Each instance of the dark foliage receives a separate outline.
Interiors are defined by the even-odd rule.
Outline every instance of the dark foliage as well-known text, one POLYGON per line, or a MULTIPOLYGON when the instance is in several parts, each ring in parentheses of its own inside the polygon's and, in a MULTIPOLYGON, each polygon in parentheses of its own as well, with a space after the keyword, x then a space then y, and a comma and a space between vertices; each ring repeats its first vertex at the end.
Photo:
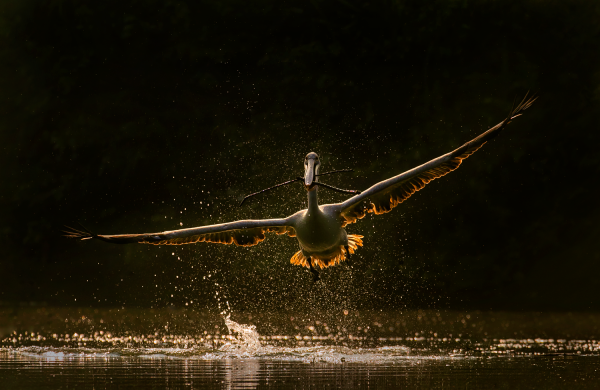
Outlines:
MULTIPOLYGON (((383 1, 379 2, 311 1, 56 1, 2 2, 0 10, 0 224, 3 253, 0 263, 0 302, 43 301, 55 304, 161 305, 191 301, 211 305, 215 279, 225 287, 234 306, 270 309, 338 304, 360 307, 442 306, 487 308, 600 309, 597 285, 600 257, 598 248, 600 140, 600 4, 595 1, 383 1), (253 199, 240 210, 236 206, 245 195, 302 174, 302 157, 312 149, 322 156, 325 169, 355 168, 355 173, 334 175, 327 181, 338 187, 360 189, 445 153, 502 120, 514 101, 530 90, 540 93, 540 100, 500 136, 466 161, 459 170, 430 185, 393 212, 349 227, 348 231, 365 235, 365 244, 353 261, 354 271, 339 266, 326 273, 327 287, 314 287, 307 272, 288 264, 296 249, 295 241, 278 236, 252 249, 204 245, 181 248, 113 247, 100 243, 75 243, 60 237, 61 225, 79 221, 88 228, 107 234, 158 231, 237 219, 284 216, 306 205, 304 190, 294 184, 253 199)), ((323 202, 340 201, 345 196, 321 190, 323 202)))

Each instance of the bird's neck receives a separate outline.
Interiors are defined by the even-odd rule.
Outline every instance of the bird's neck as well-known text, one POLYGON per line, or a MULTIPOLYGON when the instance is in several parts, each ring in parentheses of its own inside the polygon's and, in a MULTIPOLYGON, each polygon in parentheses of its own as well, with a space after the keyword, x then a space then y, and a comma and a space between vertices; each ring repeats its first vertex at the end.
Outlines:
POLYGON ((315 190, 309 191, 308 192, 308 211, 309 215, 315 215, 321 212, 318 205, 317 192, 316 188, 315 190))

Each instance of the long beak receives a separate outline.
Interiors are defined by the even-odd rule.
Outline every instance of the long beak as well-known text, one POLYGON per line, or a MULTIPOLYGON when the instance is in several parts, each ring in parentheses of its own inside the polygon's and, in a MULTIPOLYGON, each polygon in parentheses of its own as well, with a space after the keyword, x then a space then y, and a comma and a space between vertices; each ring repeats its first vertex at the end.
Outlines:
POLYGON ((304 179, 305 183, 304 183, 307 189, 311 189, 312 188, 315 176, 314 167, 314 161, 313 159, 309 159, 308 161, 304 179))

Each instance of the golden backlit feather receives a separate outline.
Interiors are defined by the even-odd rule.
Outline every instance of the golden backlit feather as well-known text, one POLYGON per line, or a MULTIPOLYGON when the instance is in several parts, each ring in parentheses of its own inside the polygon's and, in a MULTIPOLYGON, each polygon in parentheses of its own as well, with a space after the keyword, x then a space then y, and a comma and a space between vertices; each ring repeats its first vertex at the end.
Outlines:
POLYGON ((455 170, 461 165, 462 161, 471 155, 485 144, 485 142, 459 156, 454 157, 447 162, 429 170, 423 172, 418 175, 411 178, 392 187, 387 191, 382 194, 378 194, 371 199, 372 206, 367 211, 378 215, 387 213, 413 195, 413 194, 422 189, 430 182, 447 174, 455 170))
POLYGON ((370 197, 369 201, 358 204, 352 208, 345 210, 342 214, 343 220, 341 225, 345 226, 365 217, 369 213, 373 213, 377 215, 387 213, 413 195, 413 194, 422 189, 430 182, 447 174, 455 170, 461 165, 462 161, 468 157, 484 145, 484 142, 467 150, 463 154, 453 157, 448 161, 405 180, 387 188, 385 190, 370 197))
POLYGON ((291 227, 281 226, 279 227, 254 228, 224 231, 213 233, 209 233, 176 238, 167 239, 158 241, 154 240, 142 240, 138 242, 142 243, 156 245, 179 245, 197 243, 201 242, 227 244, 234 244, 238 246, 243 246, 247 247, 256 245, 266 239, 265 233, 275 233, 279 235, 286 234, 291 237, 295 237, 295 230, 291 227))
MULTIPOLYGON (((340 246, 338 251, 333 254, 331 258, 320 258, 312 255, 313 266, 318 267, 322 269, 330 266, 334 266, 346 260, 346 250, 344 246, 340 246)), ((349 234, 348 237, 348 249, 350 254, 354 254, 356 250, 359 246, 363 246, 362 236, 349 234)), ((291 264, 310 268, 307 259, 301 251, 298 251, 290 260, 291 264)))
POLYGON ((457 169, 463 161, 479 149, 488 141, 493 138, 513 119, 517 117, 537 99, 526 97, 510 112, 506 119, 477 137, 451 152, 413 169, 390 179, 378 183, 360 194, 353 197, 344 202, 341 214, 343 227, 365 217, 369 212, 377 215, 387 213, 432 181, 445 175, 457 169))

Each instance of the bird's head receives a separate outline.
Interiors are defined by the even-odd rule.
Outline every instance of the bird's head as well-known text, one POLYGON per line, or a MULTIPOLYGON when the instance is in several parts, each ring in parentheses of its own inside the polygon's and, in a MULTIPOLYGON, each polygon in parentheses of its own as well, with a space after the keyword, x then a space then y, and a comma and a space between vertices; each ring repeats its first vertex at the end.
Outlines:
POLYGON ((305 166, 304 182, 305 188, 309 191, 316 190, 316 186, 313 184, 318 180, 317 176, 319 172, 320 164, 319 156, 314 152, 309 152, 305 158, 304 166, 305 166))
POLYGON ((311 151, 305 158, 304 164, 305 168, 304 178, 299 176, 294 179, 276 185, 255 193, 248 195, 241 200, 240 207, 246 199, 273 189, 296 182, 304 182, 303 184, 308 192, 316 191, 317 187, 321 186, 338 192, 355 194, 361 191, 339 189, 324 183, 318 182, 318 177, 335 173, 352 171, 352 169, 344 169, 327 172, 321 174, 319 171, 320 167, 320 160, 318 155, 311 151))

